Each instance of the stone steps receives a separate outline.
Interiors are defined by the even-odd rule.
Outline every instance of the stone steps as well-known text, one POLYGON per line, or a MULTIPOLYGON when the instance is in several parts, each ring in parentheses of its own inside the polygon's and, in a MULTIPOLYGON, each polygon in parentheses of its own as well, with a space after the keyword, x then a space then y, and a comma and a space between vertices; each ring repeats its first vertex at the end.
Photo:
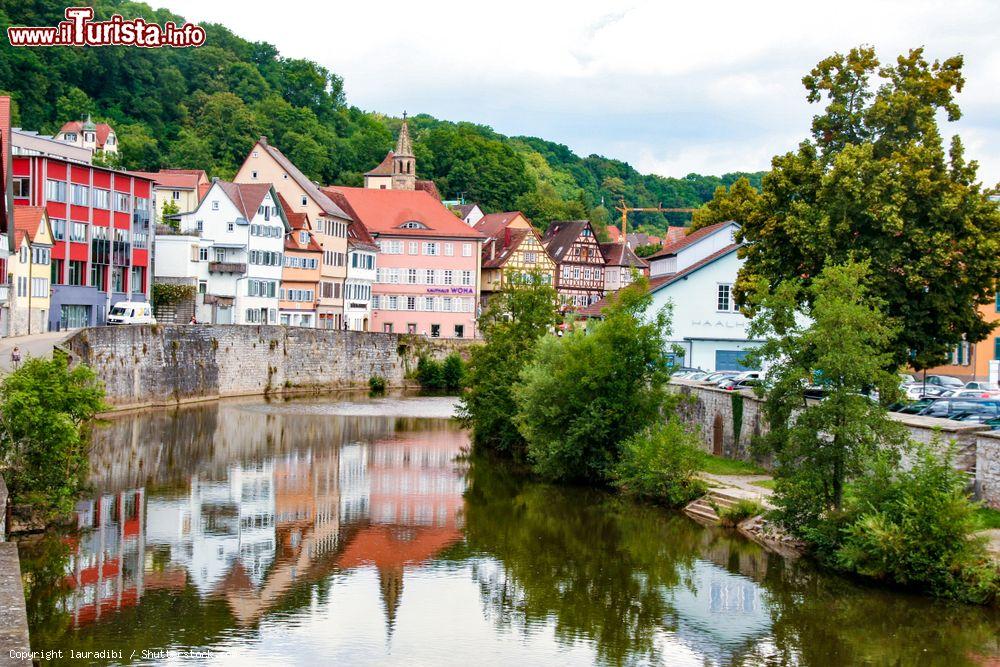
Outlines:
POLYGON ((685 513, 699 521, 714 524, 720 523, 720 518, 715 508, 722 510, 732 507, 742 500, 747 499, 743 495, 724 489, 711 489, 706 495, 688 504, 684 509, 685 513))

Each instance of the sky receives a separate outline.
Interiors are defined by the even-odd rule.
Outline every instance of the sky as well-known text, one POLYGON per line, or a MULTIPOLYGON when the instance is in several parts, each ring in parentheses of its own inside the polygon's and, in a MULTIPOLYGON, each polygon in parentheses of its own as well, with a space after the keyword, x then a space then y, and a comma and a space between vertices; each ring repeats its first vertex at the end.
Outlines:
POLYGON ((790 150, 808 135, 810 118, 821 107, 807 104, 800 79, 823 57, 862 44, 874 45, 884 63, 919 45, 930 60, 964 55, 966 84, 958 99, 965 116, 956 123, 943 122, 945 134, 960 133, 970 158, 980 161, 980 178, 989 186, 1000 181, 1000 5, 997 0, 842 0, 818 3, 810 0, 757 2, 645 0, 509 0, 334 2, 231 0, 146 0, 194 21, 220 22, 244 38, 271 42, 286 56, 313 59, 343 77, 349 104, 392 115, 426 113, 443 119, 481 123, 507 135, 531 135, 562 143, 581 155, 598 154, 627 161, 642 172, 681 177, 692 172, 710 174, 767 169, 772 156, 790 150))

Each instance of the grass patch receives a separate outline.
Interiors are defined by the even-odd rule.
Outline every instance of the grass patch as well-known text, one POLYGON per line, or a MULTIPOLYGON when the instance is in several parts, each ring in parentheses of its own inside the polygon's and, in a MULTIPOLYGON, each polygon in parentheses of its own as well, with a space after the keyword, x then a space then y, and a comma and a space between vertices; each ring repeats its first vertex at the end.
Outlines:
POLYGON ((720 523, 725 526, 734 527, 746 519, 763 514, 766 511, 762 504, 756 501, 747 499, 743 499, 734 505, 716 512, 720 519, 720 523))
POLYGON ((750 483, 753 485, 764 488, 773 490, 776 485, 775 480, 770 479, 768 480, 764 480, 752 482, 750 483))
POLYGON ((766 470, 759 466, 750 462, 725 458, 712 455, 706 453, 702 453, 698 466, 699 470, 713 474, 724 475, 743 475, 766 474, 766 470))
POLYGON ((976 530, 1000 529, 1000 510, 984 507, 974 510, 974 515, 977 526, 976 530))

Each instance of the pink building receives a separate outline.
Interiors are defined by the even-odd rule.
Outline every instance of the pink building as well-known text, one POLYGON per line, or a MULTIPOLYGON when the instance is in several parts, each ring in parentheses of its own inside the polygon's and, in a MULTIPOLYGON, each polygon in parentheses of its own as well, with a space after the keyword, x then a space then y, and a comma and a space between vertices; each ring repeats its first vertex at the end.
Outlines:
POLYGON ((411 190, 329 187, 323 192, 369 230, 379 247, 378 266, 372 301, 372 331, 425 334, 432 337, 471 338, 477 335, 476 327, 482 235, 467 225, 433 196, 421 190, 411 190))

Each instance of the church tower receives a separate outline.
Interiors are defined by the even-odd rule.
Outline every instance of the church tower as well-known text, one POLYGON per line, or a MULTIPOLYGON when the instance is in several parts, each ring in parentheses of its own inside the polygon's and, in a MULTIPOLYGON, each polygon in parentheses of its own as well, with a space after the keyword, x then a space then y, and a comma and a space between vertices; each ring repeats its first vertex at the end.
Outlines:
POLYGON ((393 157, 391 189, 398 190, 414 190, 416 181, 415 158, 409 133, 407 116, 404 111, 402 124, 393 157))

